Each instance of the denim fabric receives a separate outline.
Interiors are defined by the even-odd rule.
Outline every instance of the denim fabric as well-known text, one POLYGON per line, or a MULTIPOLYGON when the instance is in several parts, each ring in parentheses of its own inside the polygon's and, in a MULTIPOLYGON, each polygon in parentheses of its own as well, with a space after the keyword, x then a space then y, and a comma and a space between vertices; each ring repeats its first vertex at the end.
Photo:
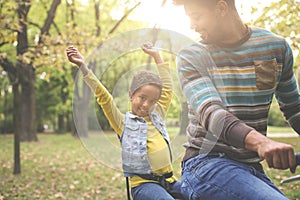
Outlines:
POLYGON ((131 189, 133 200, 174 200, 175 198, 178 199, 183 199, 180 193, 180 191, 181 183, 178 181, 174 181, 176 182, 172 183, 172 189, 168 192, 160 185, 156 183, 146 183, 131 189))
POLYGON ((169 143, 170 141, 169 134, 168 136, 167 128, 164 121, 161 116, 157 113, 155 112, 151 112, 150 114, 150 118, 152 122, 154 125, 163 136, 165 140, 169 143))
POLYGON ((257 170, 254 168, 245 164, 240 163, 230 159, 222 153, 208 153, 210 154, 196 156, 182 163, 182 186, 181 191, 186 199, 225 200, 287 200, 287 199, 262 171, 257 170))
MULTIPOLYGON (((142 117, 139 117, 128 112, 127 112, 124 119, 124 126, 121 140, 122 152, 122 160, 124 176, 132 176, 136 174, 148 174, 152 172, 152 169, 150 165, 147 153, 147 134, 148 130, 147 123, 142 117)), ((153 112, 150 114, 150 118, 155 127, 160 131, 167 143, 170 150, 169 142, 169 138, 166 127, 162 118, 157 113, 153 112)))

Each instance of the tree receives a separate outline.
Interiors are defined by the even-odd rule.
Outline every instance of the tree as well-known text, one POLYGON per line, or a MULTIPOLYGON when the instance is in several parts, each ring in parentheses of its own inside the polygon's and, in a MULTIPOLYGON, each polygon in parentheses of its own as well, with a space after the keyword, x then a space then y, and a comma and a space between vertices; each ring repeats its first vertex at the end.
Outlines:
MULTIPOLYGON (((40 29, 40 33, 38 42, 35 48, 29 48, 28 31, 28 14, 31 7, 31 1, 29 0, 22 1, 16 0, 15 3, 15 7, 9 2, 3 2, 8 4, 11 8, 15 8, 14 10, 17 14, 16 26, 8 32, 0 33, 5 35, 6 34, 10 36, 16 34, 16 38, 14 38, 17 44, 16 47, 16 59, 15 63, 3 53, 1 57, 0 64, 7 73, 13 86, 14 104, 14 123, 15 131, 14 129, 15 141, 14 150, 15 154, 14 159, 15 159, 14 166, 14 174, 17 174, 21 172, 20 161, 20 141, 37 141, 36 129, 35 94, 35 71, 33 63, 36 55, 40 53, 40 48, 43 43, 44 35, 47 34, 53 21, 57 7, 60 3, 60 0, 53 0, 51 8, 48 13, 44 26, 40 29)), ((8 44, 10 41, 4 39, 1 45, 8 44)), ((7 29, 9 26, 9 20, 4 25, 7 29)))
MULTIPOLYGON (((18 17, 16 21, 17 21, 16 29, 12 29, 11 32, 5 34, 12 35, 17 32, 16 39, 16 54, 17 58, 15 62, 6 56, 2 56, 0 63, 4 70, 8 72, 12 85, 13 83, 14 105, 14 122, 16 130, 13 132, 20 137, 21 141, 37 141, 36 129, 35 90, 35 71, 34 60, 36 59, 36 55, 40 55, 41 48, 44 42, 45 35, 48 34, 49 30, 54 18, 56 10, 61 0, 53 0, 50 10, 44 24, 40 29, 40 34, 38 38, 38 43, 32 48, 29 46, 35 44, 29 43, 28 32, 28 24, 31 24, 28 20, 28 14, 32 5, 30 0, 24 1, 16 1, 15 4, 16 8, 15 11, 18 17)), ((4 43, 9 43, 9 41, 4 41, 4 43)), ((8 22, 7 24, 4 26, 8 26, 8 22)))

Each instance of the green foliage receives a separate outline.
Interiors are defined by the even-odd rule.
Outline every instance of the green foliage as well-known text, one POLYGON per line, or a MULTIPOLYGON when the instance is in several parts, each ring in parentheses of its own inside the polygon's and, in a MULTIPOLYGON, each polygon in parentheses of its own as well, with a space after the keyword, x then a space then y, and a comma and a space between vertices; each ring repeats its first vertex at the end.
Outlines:
MULTIPOLYGON (((115 34, 135 28, 141 27, 142 23, 124 19, 125 23, 121 23, 113 34, 109 33, 120 18, 114 17, 110 14, 117 10, 122 16, 138 1, 134 0, 125 0, 121 1, 113 0, 95 1, 89 0, 86 4, 82 4, 82 1, 75 0, 73 5, 71 1, 61 1, 56 13, 51 13, 55 15, 54 22, 51 26, 49 32, 41 36, 41 31, 47 17, 50 13, 48 12, 53 1, 39 0, 31 0, 27 23, 27 33, 29 45, 28 52, 20 57, 24 63, 31 63, 35 69, 36 79, 36 102, 37 124, 40 126, 46 123, 55 129, 58 115, 70 116, 72 113, 72 103, 74 83, 73 78, 73 68, 66 59, 65 50, 67 46, 74 44, 84 55, 88 56, 94 49, 99 44, 115 34), (95 3, 99 3, 100 13, 99 22, 96 21, 95 14, 95 3), (100 35, 96 35, 97 24, 101 27, 101 31, 100 35)), ((16 2, 4 0, 0 2, 0 59, 8 58, 11 63, 16 63, 16 55, 17 31, 19 30, 17 14, 17 6, 16 2)), ((4 124, 12 124, 12 112, 4 113, 8 121, 4 124)), ((3 117, 4 112, 2 108, 3 102, 1 97, 0 112, 3 117)), ((12 93, 6 93, 7 99, 12 97, 12 93)), ((5 109, 13 109, 10 104, 5 109)), ((1 125, 3 120, 1 116, 1 125)))
MULTIPOLYGON (((37 123, 39 126, 43 126, 43 124, 48 124, 53 130, 57 130, 56 121, 57 115, 68 115, 72 110, 72 87, 73 81, 70 76, 66 76, 62 73, 57 73, 57 76, 44 77, 40 77, 36 82, 36 91, 37 89, 36 98, 36 109, 38 110, 37 115, 37 123)), ((53 68, 53 72, 55 69, 57 72, 57 69, 53 68)))

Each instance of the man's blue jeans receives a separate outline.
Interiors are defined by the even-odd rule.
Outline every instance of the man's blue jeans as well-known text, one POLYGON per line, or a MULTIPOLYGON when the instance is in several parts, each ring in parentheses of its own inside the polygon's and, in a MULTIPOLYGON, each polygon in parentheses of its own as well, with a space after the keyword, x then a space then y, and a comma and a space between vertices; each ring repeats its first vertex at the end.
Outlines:
POLYGON ((262 170, 258 170, 253 167, 231 160, 222 153, 208 153, 210 154, 200 155, 189 159, 182 164, 182 174, 181 181, 182 187, 181 191, 185 199, 226 200, 288 200, 270 180, 262 170))
POLYGON ((132 196, 134 200, 174 200, 174 196, 173 198, 172 195, 176 195, 180 194, 180 190, 181 185, 180 182, 177 181, 172 184, 172 188, 169 194, 161 185, 160 185, 156 183, 144 183, 141 185, 134 188, 132 188, 132 196))

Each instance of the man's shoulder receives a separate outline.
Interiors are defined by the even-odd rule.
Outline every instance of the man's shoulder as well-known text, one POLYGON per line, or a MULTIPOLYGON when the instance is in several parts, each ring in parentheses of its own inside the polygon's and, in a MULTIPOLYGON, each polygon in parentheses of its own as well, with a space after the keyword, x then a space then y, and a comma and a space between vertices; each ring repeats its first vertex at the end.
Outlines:
POLYGON ((196 54, 197 56, 209 54, 209 50, 208 45, 204 44, 199 41, 200 42, 196 42, 188 46, 187 46, 180 50, 179 55, 183 56, 186 55, 190 56, 193 55, 195 56, 196 54))
POLYGON ((197 50, 204 50, 204 51, 208 49, 208 45, 207 45, 203 43, 200 42, 202 41, 199 41, 195 42, 192 44, 182 49, 185 50, 194 50, 192 49, 197 50))
POLYGON ((261 37, 274 39, 282 41, 283 41, 286 39, 282 36, 278 35, 275 33, 269 30, 263 28, 255 27, 251 27, 252 35, 252 36, 257 38, 261 38, 261 37))

